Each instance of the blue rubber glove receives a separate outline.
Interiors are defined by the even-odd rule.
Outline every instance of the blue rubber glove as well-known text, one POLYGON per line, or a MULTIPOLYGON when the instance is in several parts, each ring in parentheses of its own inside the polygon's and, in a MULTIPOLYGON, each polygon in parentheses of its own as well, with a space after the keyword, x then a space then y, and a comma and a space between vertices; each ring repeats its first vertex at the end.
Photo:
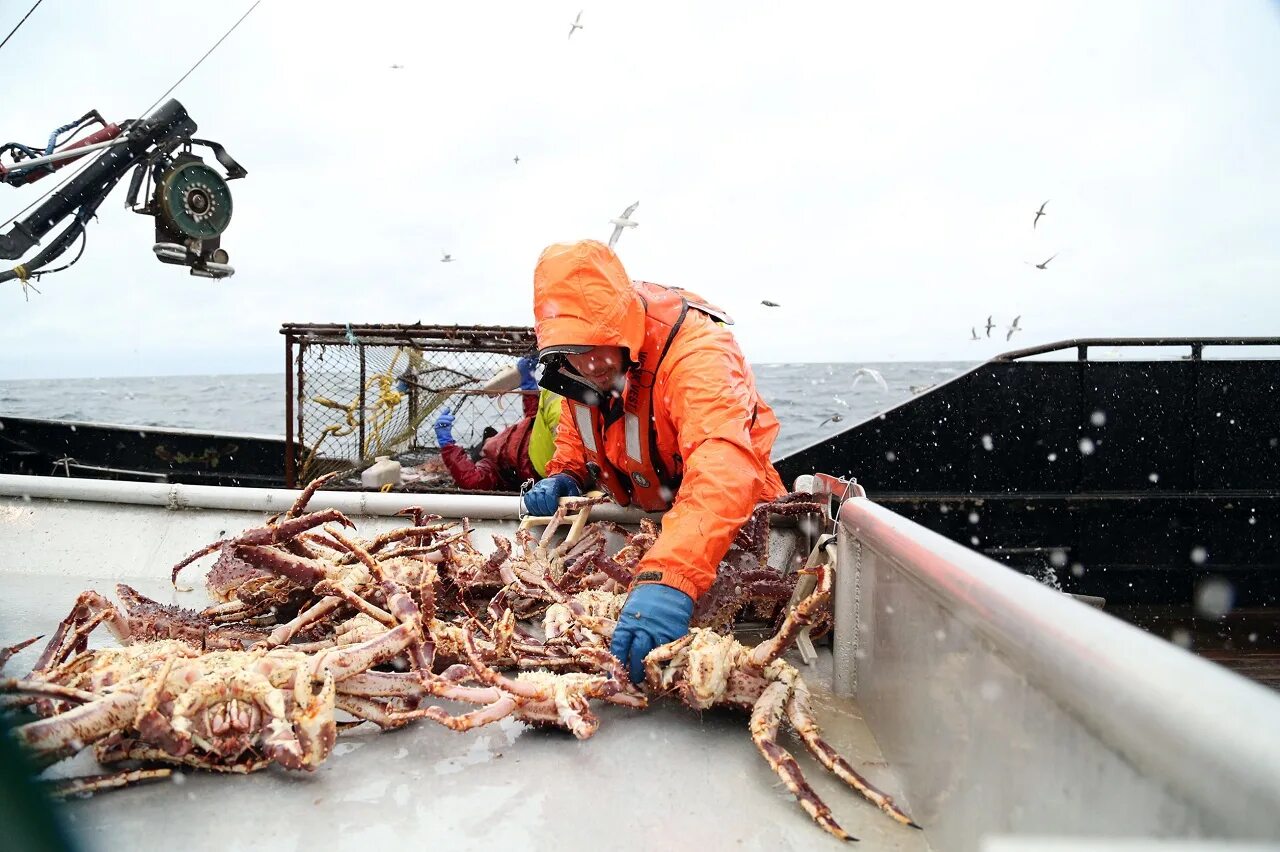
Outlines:
POLYGON ((570 475, 560 473, 540 480, 524 494, 524 506, 527 514, 537 516, 550 516, 556 512, 560 498, 568 496, 580 496, 580 487, 570 475))
POLYGON ((454 416, 449 408, 445 408, 442 412, 441 416, 434 422, 433 429, 437 438, 438 446, 442 448, 455 443, 452 433, 452 428, 454 421, 454 416))
POLYGON ((521 379, 519 389, 529 391, 538 389, 538 384, 535 375, 534 375, 538 362, 535 356, 530 355, 520 358, 517 362, 517 367, 519 371, 521 379))
POLYGON ((610 648, 612 654, 627 667, 633 684, 642 685, 645 678, 644 659, 654 649, 680 638, 689 632, 689 625, 694 606, 692 598, 683 592, 672 587, 655 583, 647 583, 635 587, 624 604, 614 631, 610 648))

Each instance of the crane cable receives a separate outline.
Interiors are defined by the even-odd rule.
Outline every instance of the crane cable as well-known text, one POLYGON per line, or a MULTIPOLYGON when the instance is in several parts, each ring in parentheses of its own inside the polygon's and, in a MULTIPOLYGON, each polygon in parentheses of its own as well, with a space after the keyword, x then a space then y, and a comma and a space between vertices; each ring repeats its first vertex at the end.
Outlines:
POLYGON ((145 116, 171 93, 210 56, 260 4, 262 0, 255 0, 252 6, 232 25, 230 29, 219 38, 199 60, 157 99, 154 103, 140 114, 145 116))
POLYGON ((3 48, 12 37, 44 0, 37 0, 31 8, 0 43, 0 48, 3 48))

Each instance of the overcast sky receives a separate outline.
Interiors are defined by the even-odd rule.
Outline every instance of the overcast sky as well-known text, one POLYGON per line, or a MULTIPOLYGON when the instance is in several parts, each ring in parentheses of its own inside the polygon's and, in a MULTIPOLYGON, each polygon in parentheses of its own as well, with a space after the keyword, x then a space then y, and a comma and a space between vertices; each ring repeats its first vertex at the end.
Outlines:
MULTIPOLYGON (((28 304, 15 282, 0 286, 3 378, 280 371, 280 322, 530 323, 533 262, 548 242, 609 235, 608 219, 637 199, 639 227, 624 234, 617 250, 632 276, 694 289, 736 315, 739 341, 752 361, 980 360, 1006 348, 1083 335, 1277 334, 1280 325, 1280 9, 1268 2, 852 3, 598 3, 585 5, 582 30, 565 37, 581 3, 367 3, 343 8, 268 0, 175 92, 209 138, 221 141, 250 173, 232 185, 236 213, 223 241, 238 274, 216 283, 155 261, 151 220, 123 210, 124 185, 102 206, 79 265, 42 281, 28 304), (1018 313, 1025 330, 1010 343, 967 339, 989 313, 1003 326, 1018 313), (1032 230, 1033 212, 1048 198, 1047 216, 1032 230), (1058 253, 1045 271, 1030 265, 1058 253)), ((92 107, 119 121, 153 102, 250 4, 47 0, 0 53, 5 88, 0 137, 30 144, 92 107)), ((21 190, 0 186, 0 219, 7 219, 49 186, 44 181, 21 190)), ((29 8, 26 2, 0 5, 0 35, 29 8)))

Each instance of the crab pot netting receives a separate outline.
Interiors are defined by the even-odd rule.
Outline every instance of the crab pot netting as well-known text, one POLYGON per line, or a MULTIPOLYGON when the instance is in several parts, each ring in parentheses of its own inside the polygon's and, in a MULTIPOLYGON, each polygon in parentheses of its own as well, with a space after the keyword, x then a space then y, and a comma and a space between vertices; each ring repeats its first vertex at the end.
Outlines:
POLYGON ((299 342, 294 381, 296 432, 301 457, 300 484, 330 470, 360 468, 382 455, 396 457, 433 455, 439 448, 432 426, 445 408, 455 412, 453 435, 459 445, 469 448, 479 443, 486 426, 499 431, 523 418, 521 391, 492 394, 478 392, 497 372, 515 365, 518 355, 491 351, 447 351, 426 349, 392 343, 362 341, 354 343, 299 342))

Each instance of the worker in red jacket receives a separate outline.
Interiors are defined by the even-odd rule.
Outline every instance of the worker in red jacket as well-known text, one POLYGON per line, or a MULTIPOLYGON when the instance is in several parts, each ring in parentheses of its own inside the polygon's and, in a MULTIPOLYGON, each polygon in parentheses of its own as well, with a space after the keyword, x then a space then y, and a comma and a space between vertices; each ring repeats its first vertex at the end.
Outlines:
MULTIPOLYGON (((561 409, 561 397, 544 389, 539 394, 525 393, 522 398, 524 417, 518 422, 484 440, 477 457, 473 458, 457 444, 452 435, 454 416, 448 408, 444 410, 433 426, 441 452, 442 460, 458 487, 467 490, 518 490, 525 481, 543 477, 555 448, 555 433, 561 409)), ((537 362, 531 355, 516 362, 521 374, 520 390, 528 392, 539 390, 534 374, 537 362)))

